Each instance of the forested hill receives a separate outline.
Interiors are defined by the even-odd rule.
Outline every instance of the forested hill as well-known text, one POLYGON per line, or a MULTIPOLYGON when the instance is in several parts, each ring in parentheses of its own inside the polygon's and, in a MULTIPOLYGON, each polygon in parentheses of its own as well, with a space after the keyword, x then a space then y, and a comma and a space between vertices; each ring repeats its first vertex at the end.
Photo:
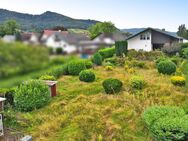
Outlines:
POLYGON ((33 15, 29 14, 21 13, 16 12, 3 9, 0 9, 0 24, 9 19, 13 19, 15 20, 21 25, 22 29, 27 30, 40 30, 48 28, 52 28, 56 26, 62 26, 66 28, 73 28, 82 29, 86 29, 92 25, 97 23, 98 21, 93 20, 89 20, 75 19, 69 17, 53 12, 48 11, 40 15, 33 15))

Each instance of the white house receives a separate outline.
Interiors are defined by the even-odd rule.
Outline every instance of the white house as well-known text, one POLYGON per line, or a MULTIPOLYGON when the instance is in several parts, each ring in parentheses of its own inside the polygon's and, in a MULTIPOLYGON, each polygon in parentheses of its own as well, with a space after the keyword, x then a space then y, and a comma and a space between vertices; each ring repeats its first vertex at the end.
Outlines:
POLYGON ((16 36, 14 35, 6 35, 1 39, 5 42, 9 42, 7 43, 11 42, 15 42, 16 40, 16 36))
POLYGON ((62 48, 65 53, 70 54, 76 52, 78 50, 79 42, 84 40, 88 40, 90 39, 86 36, 82 34, 78 34, 70 33, 67 31, 57 31, 49 30, 45 30, 42 36, 41 40, 46 46, 51 47, 55 50, 57 48, 62 48))
POLYGON ((146 51, 150 51, 158 49, 160 49, 165 45, 171 45, 175 43, 179 43, 183 42, 183 38, 179 37, 176 35, 172 34, 172 33, 160 30, 158 29, 148 28, 132 36, 127 39, 128 43, 128 49, 142 50, 146 51))

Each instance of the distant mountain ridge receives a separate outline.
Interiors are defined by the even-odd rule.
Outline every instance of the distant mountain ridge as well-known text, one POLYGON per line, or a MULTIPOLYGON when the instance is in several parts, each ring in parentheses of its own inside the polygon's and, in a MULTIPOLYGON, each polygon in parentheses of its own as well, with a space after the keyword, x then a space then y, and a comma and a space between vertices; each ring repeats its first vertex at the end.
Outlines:
POLYGON ((0 24, 1 24, 7 20, 9 19, 13 19, 17 21, 21 26, 23 30, 31 30, 35 29, 38 30, 42 30, 48 28, 52 28, 56 26, 62 26, 66 28, 73 28, 84 29, 88 29, 91 25, 95 24, 100 21, 90 20, 74 19, 64 15, 61 15, 61 14, 49 11, 39 15, 35 15, 23 13, 16 12, 3 9, 0 9, 0 24))

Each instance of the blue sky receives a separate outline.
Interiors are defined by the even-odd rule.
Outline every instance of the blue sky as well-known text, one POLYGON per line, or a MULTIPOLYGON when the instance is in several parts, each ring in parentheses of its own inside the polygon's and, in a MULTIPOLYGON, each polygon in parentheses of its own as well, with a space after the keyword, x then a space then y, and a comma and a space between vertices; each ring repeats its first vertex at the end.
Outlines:
POLYGON ((40 14, 46 11, 51 11, 60 13, 69 16, 73 18, 84 19, 93 19, 101 21, 111 21, 119 28, 134 28, 145 27, 164 28, 171 31, 177 31, 178 26, 181 24, 186 24, 188 27, 188 17, 187 19, 188 12, 187 8, 188 4, 188 0, 0 0, 0 8, 21 12, 35 14, 40 14))

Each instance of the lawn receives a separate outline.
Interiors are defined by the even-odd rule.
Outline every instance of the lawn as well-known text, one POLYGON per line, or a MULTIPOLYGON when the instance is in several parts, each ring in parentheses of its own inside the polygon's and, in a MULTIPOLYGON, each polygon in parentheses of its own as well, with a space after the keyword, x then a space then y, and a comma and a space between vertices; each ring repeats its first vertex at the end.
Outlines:
POLYGON ((6 125, 25 134, 31 134, 36 141, 104 141, 152 141, 151 135, 144 125, 141 115, 146 108, 155 105, 174 105, 186 107, 187 106, 188 98, 187 94, 188 90, 186 87, 178 87, 171 84, 170 80, 170 76, 164 75, 158 73, 154 62, 144 61, 147 67, 148 68, 134 68, 135 72, 127 72, 124 67, 116 67, 111 71, 107 71, 104 66, 94 68, 93 70, 96 75, 96 81, 92 83, 81 82, 77 76, 62 76, 58 81, 58 96, 52 100, 50 104, 44 108, 27 113, 20 113, 9 110, 13 124, 8 124, 6 125), (117 78, 123 82, 123 89, 119 94, 113 95, 106 95, 101 84, 107 78, 117 78), (142 76, 147 83, 146 87, 142 90, 138 90, 136 91, 131 89, 129 82, 132 76, 138 76, 136 75, 142 76))

